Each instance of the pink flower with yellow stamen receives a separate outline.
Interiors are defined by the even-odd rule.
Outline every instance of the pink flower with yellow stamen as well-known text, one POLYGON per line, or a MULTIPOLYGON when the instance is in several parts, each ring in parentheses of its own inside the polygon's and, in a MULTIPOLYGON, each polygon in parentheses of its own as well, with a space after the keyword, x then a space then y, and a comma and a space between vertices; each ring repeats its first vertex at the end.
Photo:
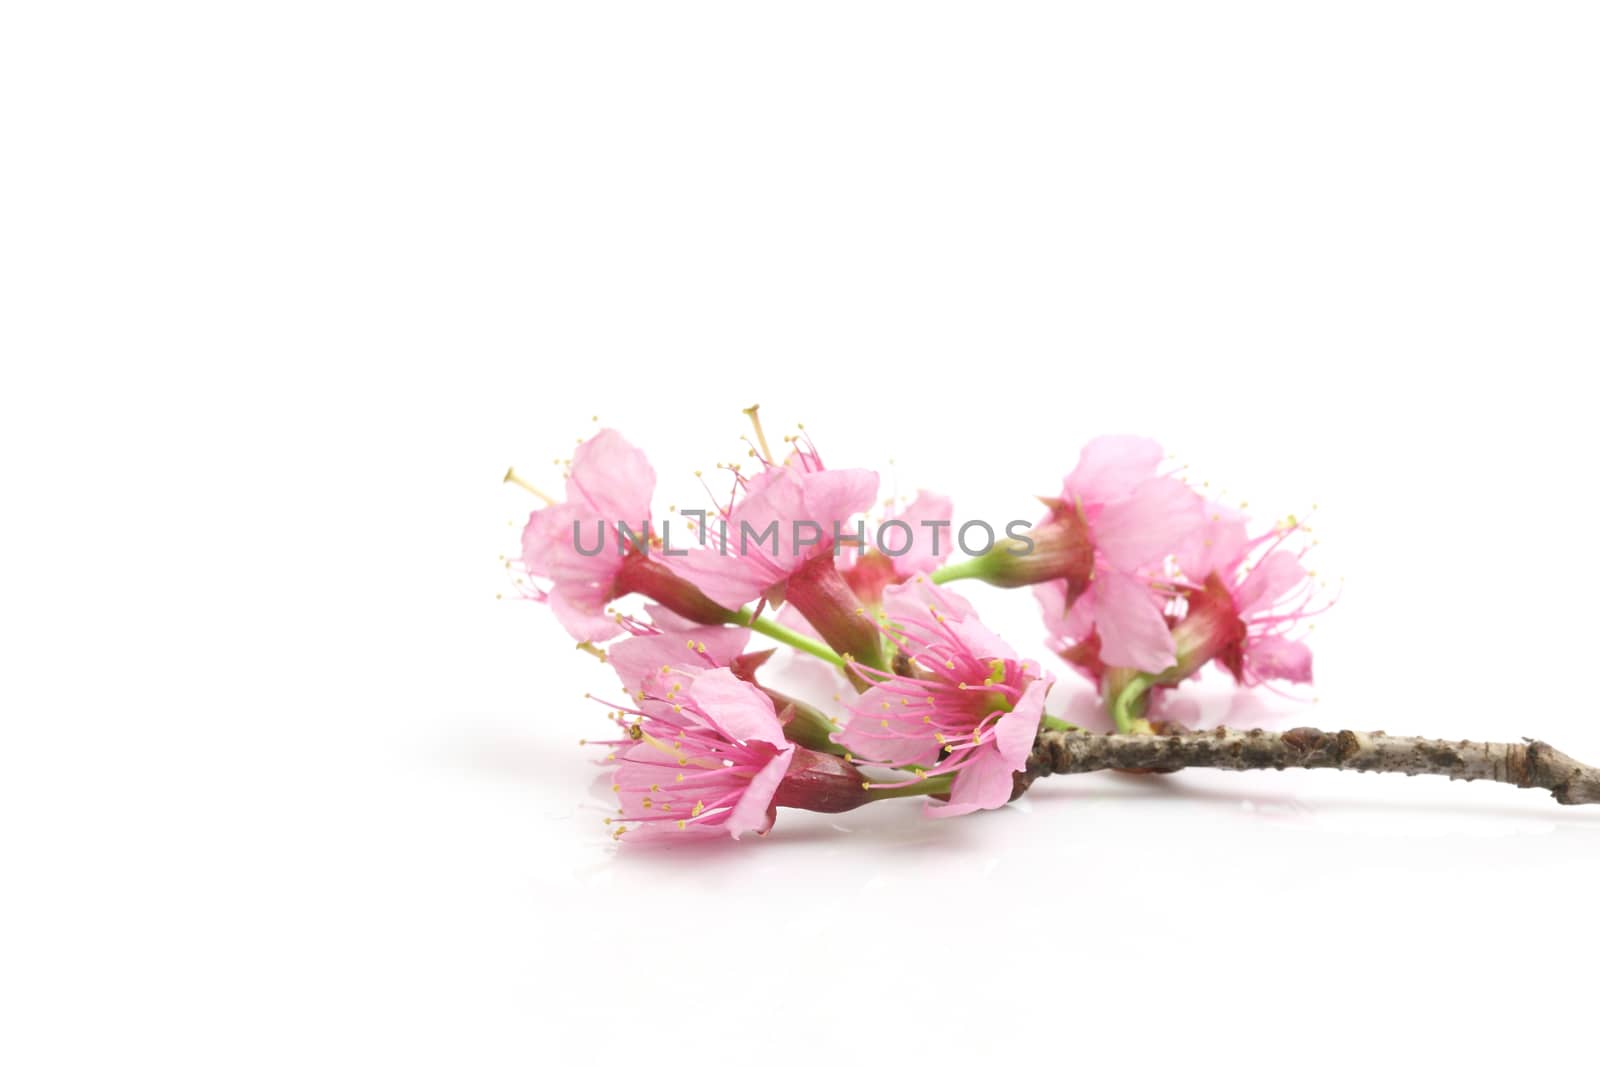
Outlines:
POLYGON ((1168 597, 1154 587, 1163 564, 1207 521, 1204 500, 1176 478, 1157 474, 1163 451, 1155 441, 1134 437, 1100 437, 1085 445, 1077 468, 1065 479, 1061 498, 1052 503, 1052 516, 1033 534, 1048 546, 1061 542, 1062 573, 1056 580, 1034 587, 1052 635, 1080 640, 1093 629, 1099 641, 1099 658, 1106 664, 1154 672, 1173 666, 1176 650, 1163 612, 1168 597))
POLYGON ((708 599, 730 610, 760 599, 781 603, 787 599, 833 649, 875 666, 881 661, 877 630, 863 618, 862 605, 835 566, 835 546, 858 531, 850 519, 871 505, 879 481, 875 472, 859 469, 829 470, 813 447, 795 439, 794 450, 781 466, 761 457, 766 468, 752 479, 737 475, 743 498, 703 527, 705 547, 669 561, 674 575, 698 588, 708 599))
MULTIPOLYGON (((886 635, 898 648, 895 673, 856 668, 875 683, 852 704, 850 720, 836 738, 862 764, 914 770, 920 778, 949 778, 948 802, 928 801, 926 813, 939 818, 1003 806, 1012 797, 1015 773, 1024 769, 1040 725, 1045 697, 1052 680, 1034 662, 1024 660, 980 622, 965 600, 923 580, 887 590, 882 618, 886 635)), ((904 783, 882 783, 881 788, 895 788, 904 783)))
MULTIPOLYGON (((1173 636, 1174 664, 1161 672, 1151 672, 1151 683, 1166 688, 1196 675, 1207 662, 1216 662, 1240 685, 1251 686, 1278 680, 1309 684, 1312 679, 1311 651, 1304 643, 1289 636, 1301 623, 1332 606, 1315 603, 1314 575, 1301 562, 1308 548, 1292 550, 1280 547, 1304 526, 1292 517, 1271 532, 1250 538, 1245 517, 1218 504, 1209 506, 1214 519, 1195 532, 1174 554, 1176 575, 1163 581, 1171 601, 1167 624, 1173 636)), ((1051 647, 1067 662, 1099 687, 1113 665, 1104 660, 1100 635, 1091 618, 1068 613, 1068 624, 1053 628, 1051 647)))
POLYGON ((853 532, 849 519, 870 506, 877 489, 878 475, 863 469, 827 470, 814 449, 796 449, 783 464, 768 464, 760 474, 740 481, 743 498, 728 511, 705 525, 706 546, 669 562, 674 571, 700 588, 712 600, 729 609, 737 609, 765 595, 780 598, 782 583, 814 559, 832 556, 837 536, 853 532))
POLYGON ((637 710, 617 713, 624 737, 604 743, 613 747, 607 758, 616 764, 612 783, 620 805, 615 836, 631 832, 740 837, 745 832, 765 833, 774 823, 777 791, 795 757, 796 746, 785 737, 771 700, 755 686, 736 678, 729 669, 668 668, 659 680, 644 682, 637 710))
POLYGON ((643 700, 647 694, 680 683, 681 676, 673 674, 674 669, 691 668, 698 670, 732 667, 750 640, 751 631, 735 627, 688 627, 681 629, 642 626, 636 623, 637 634, 607 647, 606 660, 616 672, 626 690, 635 701, 643 700))
POLYGON ((874 547, 846 544, 839 555, 838 568, 863 604, 878 605, 886 587, 934 570, 950 555, 955 543, 955 532, 952 525, 953 505, 949 497, 922 489, 904 508, 890 508, 879 521, 875 539, 879 543, 874 547))
MULTIPOLYGON (((951 554, 955 541, 951 520, 954 508, 949 497, 923 490, 903 509, 889 512, 882 521, 881 539, 886 552, 848 542, 840 544, 835 563, 838 573, 863 607, 873 611, 882 603, 885 590, 920 575, 930 573, 951 554)), ((785 603, 777 618, 784 625, 809 636, 820 636, 797 610, 785 603)))
POLYGON ((1060 497, 1044 499, 1051 511, 1025 534, 977 558, 948 566, 936 575, 942 581, 971 576, 1002 587, 1033 586, 1053 636, 1080 641, 1093 629, 1098 633, 1106 664, 1153 672, 1172 667, 1176 654, 1163 611, 1170 595, 1157 588, 1168 560, 1206 518, 1204 500, 1175 477, 1159 472, 1163 451, 1155 441, 1141 437, 1110 436, 1093 439, 1082 450, 1078 464, 1064 480, 1060 497))
POLYGON ((548 506, 533 512, 522 534, 521 566, 529 576, 550 582, 549 588, 535 587, 531 598, 547 602, 562 625, 580 642, 601 641, 617 635, 622 626, 605 612, 611 601, 627 593, 641 593, 690 621, 711 625, 727 621, 728 613, 651 557, 651 500, 656 476, 645 455, 614 430, 604 429, 577 447, 566 478, 566 501, 558 501, 508 471, 507 478, 541 497, 548 506))
POLYGON ((1195 674, 1206 662, 1218 662, 1241 685, 1255 685, 1277 680, 1308 684, 1312 681, 1312 653, 1304 643, 1289 636, 1302 622, 1326 610, 1332 603, 1318 605, 1314 576, 1301 562, 1309 548, 1290 549, 1281 546, 1303 526, 1292 517, 1271 532, 1250 538, 1242 515, 1218 513, 1218 519, 1191 537, 1177 555, 1178 572, 1185 585, 1186 611, 1173 628, 1178 664, 1160 680, 1172 683, 1195 674))

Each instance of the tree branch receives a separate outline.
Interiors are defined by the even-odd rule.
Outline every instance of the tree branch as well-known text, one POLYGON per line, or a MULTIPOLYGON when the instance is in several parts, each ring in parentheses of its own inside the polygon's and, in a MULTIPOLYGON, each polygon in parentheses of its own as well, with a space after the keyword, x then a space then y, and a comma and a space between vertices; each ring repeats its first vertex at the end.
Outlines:
POLYGON ((1112 769, 1130 771, 1172 771, 1192 767, 1238 770, 1301 768, 1327 768, 1367 772, 1440 775, 1459 780, 1488 780, 1547 790, 1562 804, 1600 803, 1600 770, 1579 762, 1543 742, 1524 739, 1523 743, 1447 741, 1344 730, 1330 733, 1313 728, 1298 728, 1280 733, 1260 730, 1238 731, 1220 727, 1206 732, 1170 732, 1163 735, 1044 731, 1038 736, 1026 772, 1026 782, 1053 774, 1072 774, 1112 769))

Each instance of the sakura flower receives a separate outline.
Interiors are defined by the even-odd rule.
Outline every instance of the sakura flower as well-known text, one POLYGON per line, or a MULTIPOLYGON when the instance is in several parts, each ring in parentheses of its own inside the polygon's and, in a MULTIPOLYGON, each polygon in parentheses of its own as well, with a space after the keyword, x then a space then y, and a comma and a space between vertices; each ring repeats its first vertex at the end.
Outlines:
POLYGON ((617 715, 625 733, 607 757, 617 764, 612 783, 621 808, 617 836, 629 830, 711 836, 727 834, 736 839, 746 832, 765 833, 774 823, 777 791, 795 757, 796 746, 786 739, 771 700, 756 687, 735 677, 727 668, 701 670, 690 667, 667 671, 668 683, 646 685, 636 713, 617 715))
POLYGON ((1035 544, 1034 553, 1007 563, 999 549, 1000 568, 1010 580, 996 584, 1033 584, 1051 634, 1059 639, 1082 641, 1093 631, 1099 639, 1098 657, 1107 665, 1157 672, 1174 665, 1176 649, 1163 612, 1167 597, 1153 587, 1163 563, 1206 521, 1204 500, 1177 479, 1156 473, 1163 454, 1158 443, 1141 437, 1097 437, 1083 448, 1077 468, 1065 478, 1060 498, 1048 501, 1051 515, 1028 535, 1035 544))
MULTIPOLYGON (((951 552, 955 539, 950 527, 953 508, 951 498, 923 490, 902 510, 890 512, 880 524, 877 539, 883 548, 854 544, 854 536, 836 547, 836 569, 861 605, 871 610, 882 602, 885 589, 921 574, 931 573, 951 552)), ((781 623, 801 633, 819 637, 797 610, 786 604, 777 617, 781 623)))
POLYGON ((1177 664, 1160 679, 1165 684, 1194 674, 1206 662, 1217 662, 1243 686, 1277 680, 1309 684, 1312 679, 1312 655, 1306 644, 1287 635, 1300 623, 1326 609, 1327 605, 1316 606, 1312 577, 1301 562, 1304 551, 1280 547, 1301 526, 1295 519, 1264 535, 1249 539, 1243 516, 1218 514, 1217 519, 1192 535, 1177 557, 1179 572, 1188 585, 1184 618, 1173 626, 1177 664))
POLYGON ((859 469, 827 470, 814 450, 796 450, 784 464, 767 466, 761 473, 743 482, 743 497, 709 533, 709 545, 670 562, 673 570, 699 587, 711 600, 734 611, 768 593, 814 559, 832 556, 836 536, 848 527, 848 519, 869 506, 877 490, 877 473, 859 469))
POLYGON ((951 525, 953 506, 949 497, 922 489, 903 509, 889 511, 879 523, 875 547, 847 548, 841 555, 841 570, 864 603, 878 603, 882 586, 932 572, 948 557, 955 542, 951 525), (889 580, 874 588, 880 575, 889 580), (859 571, 862 577, 852 576, 859 571))
MULTIPOLYGON (((649 556, 651 500, 656 475, 644 455, 614 430, 604 429, 577 447, 566 480, 567 500, 559 502, 522 482, 550 505, 533 512, 523 532, 521 565, 529 576, 550 582, 549 589, 535 589, 534 598, 547 601, 559 621, 577 641, 602 641, 618 634, 621 626, 605 612, 611 601, 627 592, 641 592, 691 620, 707 624, 724 622, 727 614, 649 556), (596 548, 589 550, 588 539, 596 540, 596 548)), ((508 471, 507 479, 521 481, 508 471)))
POLYGON ((1012 797, 1015 773, 1024 769, 1038 731, 1051 678, 1041 675, 1037 664, 1024 660, 979 621, 967 602, 926 582, 914 582, 887 592, 883 612, 886 631, 898 648, 898 673, 864 671, 876 680, 852 705, 850 721, 837 737, 861 763, 889 768, 909 768, 923 778, 945 778, 950 782, 948 802, 929 801, 925 809, 930 816, 947 817, 1004 805, 1012 797))
POLYGON ((732 667, 749 642, 751 631, 742 628, 709 626, 678 629, 653 628, 609 646, 605 654, 607 662, 613 667, 627 692, 636 700, 644 700, 648 691, 657 691, 674 681, 673 669, 688 667, 698 669, 732 667))
POLYGON ((630 698, 639 703, 651 695, 660 696, 672 685, 679 684, 686 669, 695 672, 727 666, 738 679, 755 685, 773 702, 785 735, 795 742, 823 750, 835 750, 828 737, 835 724, 823 712, 794 697, 758 682, 756 673, 774 653, 773 649, 745 653, 752 631, 733 627, 685 626, 667 611, 654 610, 655 626, 624 619, 634 635, 607 648, 602 656, 615 670, 630 698))
POLYGON ((1059 639, 1078 641, 1097 631, 1106 664, 1156 672, 1174 664, 1175 650, 1163 613, 1167 596, 1153 587, 1169 557, 1204 520, 1204 501, 1180 481, 1157 472, 1163 454, 1158 443, 1145 438, 1112 436, 1094 439, 1082 450, 1078 465, 1065 479, 1060 497, 1044 499, 1050 511, 1042 522, 983 555, 943 567, 933 575, 937 582, 972 576, 1001 587, 1034 586, 1051 633, 1059 639))
POLYGON ((707 547, 670 561, 675 575, 693 584, 715 603, 732 610, 759 598, 775 601, 788 600, 835 650, 871 665, 881 663, 881 648, 876 629, 864 617, 863 607, 834 565, 834 549, 853 516, 870 505, 877 488, 877 474, 864 470, 828 470, 812 447, 797 447, 783 465, 769 465, 758 475, 742 482, 744 496, 716 525, 707 547))

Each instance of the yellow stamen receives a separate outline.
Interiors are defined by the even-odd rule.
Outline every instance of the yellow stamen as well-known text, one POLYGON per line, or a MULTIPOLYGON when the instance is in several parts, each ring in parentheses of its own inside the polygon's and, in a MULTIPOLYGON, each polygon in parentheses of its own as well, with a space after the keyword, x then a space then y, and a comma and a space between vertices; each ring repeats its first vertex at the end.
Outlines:
POLYGON ((548 506, 553 506, 557 504, 556 500, 516 474, 514 468, 508 468, 503 481, 509 483, 514 484, 533 494, 548 506))
POLYGON ((769 464, 774 462, 758 416, 759 404, 755 404, 746 409, 742 412, 749 417, 753 425, 761 453, 769 464))

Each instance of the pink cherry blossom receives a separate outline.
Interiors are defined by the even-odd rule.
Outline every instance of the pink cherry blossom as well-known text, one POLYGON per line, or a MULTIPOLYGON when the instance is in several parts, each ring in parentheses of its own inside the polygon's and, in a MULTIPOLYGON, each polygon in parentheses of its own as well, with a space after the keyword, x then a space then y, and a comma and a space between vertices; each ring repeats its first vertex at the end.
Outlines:
POLYGON ((1033 532, 1065 561, 1059 578, 1033 586, 1051 634, 1073 643, 1097 634, 1099 658, 1106 664, 1159 673, 1176 663, 1176 648, 1163 610, 1169 597, 1153 586, 1160 581, 1162 563, 1177 552, 1206 521, 1205 501, 1180 481, 1156 472, 1163 455, 1158 443, 1141 437, 1098 437, 1083 448, 1078 465, 1064 481, 1061 498, 1052 502, 1051 516, 1033 532))
POLYGON ((890 768, 913 768, 923 778, 950 776, 949 801, 929 800, 924 810, 939 818, 1003 806, 1013 796, 1014 774, 1025 767, 1042 719, 1044 700, 1052 679, 1042 676, 1037 664, 1023 659, 979 621, 966 600, 921 580, 886 590, 883 616, 886 633, 899 649, 900 673, 866 671, 875 683, 855 700, 847 725, 837 738, 860 762, 890 768))
MULTIPOLYGON (((930 573, 951 554, 955 534, 950 524, 954 508, 949 497, 923 490, 902 510, 889 512, 881 522, 901 521, 909 530, 896 526, 887 527, 881 536, 886 552, 848 542, 839 546, 836 562, 837 570, 861 605, 871 609, 882 602, 885 589, 921 574, 930 573)), ((777 617, 783 625, 809 636, 819 636, 807 620, 790 605, 784 604, 777 617)))
POLYGON ((774 824, 777 792, 795 756, 796 746, 786 738, 771 701, 759 688, 734 676, 727 668, 676 667, 643 684, 637 710, 616 714, 625 736, 605 744, 613 747, 608 759, 616 764, 612 783, 620 806, 616 836, 632 831, 647 835, 730 836, 736 839, 748 831, 763 834, 774 824))
POLYGON ((1191 676, 1206 662, 1217 662, 1241 684, 1252 685, 1278 680, 1299 683, 1312 682, 1312 655, 1306 644, 1289 636, 1303 621, 1323 612, 1330 604, 1317 604, 1317 590, 1301 559, 1307 550, 1282 547, 1302 526, 1292 519, 1270 532, 1250 539, 1243 515, 1217 510, 1216 519, 1194 533, 1177 555, 1178 572, 1185 586, 1187 610, 1173 629, 1177 652, 1176 678, 1191 676))
POLYGON ((617 578, 628 557, 608 543, 591 556, 579 552, 574 530, 593 539, 597 524, 606 531, 614 531, 616 522, 625 522, 633 532, 649 529, 655 475, 643 452, 632 446, 616 431, 605 428, 576 449, 566 481, 566 500, 533 512, 523 532, 521 565, 530 576, 550 582, 549 588, 536 591, 535 598, 546 600, 560 622, 577 641, 600 641, 617 634, 619 625, 605 614, 606 606, 618 595, 617 578))
POLYGON ((921 489, 905 508, 888 510, 879 521, 875 547, 865 552, 847 549, 843 556, 841 569, 847 571, 864 558, 879 557, 886 561, 895 577, 901 580, 933 571, 951 553, 956 533, 951 525, 953 505, 949 497, 921 489))
POLYGON ((622 594, 639 593, 692 624, 717 625, 730 621, 728 612, 651 556, 657 542, 651 526, 650 505, 655 475, 644 455, 609 428, 578 446, 566 481, 567 499, 534 512, 523 532, 521 566, 529 576, 551 582, 548 589, 535 586, 531 598, 548 602, 560 622, 578 641, 601 641, 616 635, 623 627, 617 618, 606 614, 607 605, 622 594))
POLYGON ((735 610, 771 592, 810 561, 833 553, 835 532, 854 533, 850 518, 869 507, 877 491, 877 473, 860 469, 826 470, 814 449, 797 449, 784 464, 767 466, 761 473, 742 482, 743 498, 724 515, 707 523, 707 546, 668 561, 672 570, 697 586, 711 601, 735 610), (816 544, 796 545, 796 524, 805 524, 804 537, 816 536, 816 544), (757 540, 772 524, 776 525, 776 539, 757 540), (747 524, 751 535, 741 536, 747 524))
POLYGON ((680 629, 653 627, 607 647, 605 655, 632 699, 643 700, 650 691, 659 694, 662 689, 676 683, 675 668, 705 669, 732 666, 748 644, 752 633, 746 629, 735 627, 688 626, 680 629))

